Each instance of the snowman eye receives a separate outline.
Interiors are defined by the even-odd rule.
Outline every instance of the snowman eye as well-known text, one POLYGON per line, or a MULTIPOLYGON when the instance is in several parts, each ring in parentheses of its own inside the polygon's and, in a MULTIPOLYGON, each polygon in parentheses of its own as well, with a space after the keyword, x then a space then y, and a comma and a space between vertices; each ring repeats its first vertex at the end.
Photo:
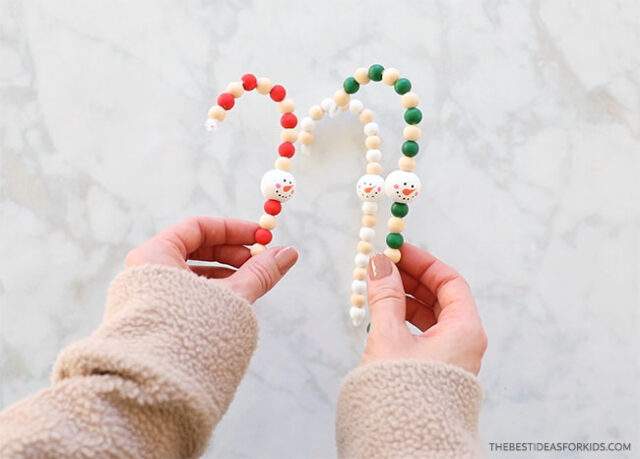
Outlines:
POLYGON ((402 183, 406 186, 407 184, 407 182, 402 183))

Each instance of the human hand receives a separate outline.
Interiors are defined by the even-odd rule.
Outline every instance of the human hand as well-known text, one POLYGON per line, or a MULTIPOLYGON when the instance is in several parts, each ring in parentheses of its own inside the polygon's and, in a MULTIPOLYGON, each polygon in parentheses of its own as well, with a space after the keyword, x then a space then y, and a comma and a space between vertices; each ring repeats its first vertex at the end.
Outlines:
POLYGON ((193 217, 184 220, 164 230, 137 248, 128 253, 125 262, 126 267, 148 264, 159 264, 192 271, 199 275, 205 276, 230 289, 252 303, 271 289, 297 261, 298 255, 297 251, 291 247, 279 247, 271 248, 253 257, 245 246, 255 242, 254 234, 259 225, 255 223, 241 220, 206 217, 193 217), (186 260, 214 261, 232 266, 237 269, 218 266, 189 266, 186 260))
POLYGON ((475 374, 479 372, 482 358, 487 346, 487 338, 468 284, 457 272, 427 252, 405 242, 401 248, 402 256, 397 266, 381 253, 371 257, 368 268, 368 292, 371 316, 371 326, 361 364, 377 361, 410 358, 441 361, 459 366, 475 374), (404 321, 408 321, 424 332, 416 335, 412 334, 404 321))

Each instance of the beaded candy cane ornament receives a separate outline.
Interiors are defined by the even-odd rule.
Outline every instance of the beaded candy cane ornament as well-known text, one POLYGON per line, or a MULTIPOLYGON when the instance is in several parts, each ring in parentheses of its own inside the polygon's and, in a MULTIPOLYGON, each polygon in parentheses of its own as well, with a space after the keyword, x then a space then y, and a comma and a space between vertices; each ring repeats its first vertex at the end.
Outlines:
POLYGON ((316 122, 322 119, 326 112, 332 117, 348 109, 359 116, 360 121, 364 124, 364 132, 367 136, 365 140, 367 165, 365 174, 357 182, 356 191, 362 202, 362 226, 359 232, 360 241, 357 246, 357 254, 355 258, 354 280, 352 284, 351 305, 349 314, 354 326, 359 326, 365 318, 364 306, 366 302, 366 266, 373 248, 372 242, 375 235, 375 225, 377 221, 378 206, 377 201, 382 194, 384 186, 384 178, 380 175, 382 168, 380 163, 382 156, 380 149, 381 140, 378 136, 379 128, 377 124, 373 122, 374 115, 372 111, 364 108, 362 102, 353 98, 348 104, 340 106, 333 100, 328 98, 323 100, 320 105, 315 105, 310 108, 309 115, 301 120, 299 139, 304 148, 308 148, 314 140, 313 132, 316 122))
POLYGON ((263 195, 266 199, 264 206, 265 213, 259 218, 259 227, 255 233, 255 242, 250 249, 251 255, 255 255, 265 250, 267 245, 272 239, 272 231, 276 225, 276 217, 281 211, 281 203, 288 201, 295 194, 296 180, 290 172, 290 159, 295 155, 295 148, 294 143, 297 139, 297 132, 295 131, 298 121, 294 113, 295 105, 291 99, 286 99, 286 89, 280 85, 274 85, 269 78, 257 78, 252 74, 244 74, 239 82, 230 83, 226 91, 218 96, 216 105, 210 108, 206 125, 209 130, 215 130, 219 124, 226 118, 226 113, 233 108, 236 99, 246 91, 257 89, 258 93, 270 96, 273 101, 278 102, 278 107, 281 113, 280 123, 283 129, 281 133, 281 143, 278 148, 279 157, 275 162, 274 169, 267 171, 261 179, 260 188, 263 195))

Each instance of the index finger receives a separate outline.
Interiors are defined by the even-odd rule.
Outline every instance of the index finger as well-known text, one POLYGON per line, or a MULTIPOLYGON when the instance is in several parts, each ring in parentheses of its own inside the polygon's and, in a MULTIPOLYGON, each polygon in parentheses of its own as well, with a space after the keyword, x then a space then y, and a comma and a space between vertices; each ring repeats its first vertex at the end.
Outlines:
POLYGON ((185 259, 190 254, 202 247, 221 245, 247 245, 255 242, 254 232, 259 228, 257 223, 236 219, 230 219, 199 216, 186 219, 160 232, 157 237, 163 238, 174 244, 185 259))

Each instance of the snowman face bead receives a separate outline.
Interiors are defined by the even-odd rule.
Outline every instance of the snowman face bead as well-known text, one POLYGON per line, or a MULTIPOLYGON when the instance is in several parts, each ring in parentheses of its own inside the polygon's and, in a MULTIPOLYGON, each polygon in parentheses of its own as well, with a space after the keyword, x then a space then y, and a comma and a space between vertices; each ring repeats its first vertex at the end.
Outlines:
POLYGON ((295 180, 292 174, 283 170, 273 169, 265 173, 261 181, 260 188, 263 195, 266 199, 272 199, 281 202, 286 202, 292 197, 295 191, 295 180))
POLYGON ((378 175, 369 174, 365 174, 357 181, 357 192, 360 198, 364 201, 376 201, 380 198, 384 185, 384 181, 382 177, 378 175))
POLYGON ((401 203, 407 203, 418 197, 421 187, 421 183, 417 175, 413 173, 400 170, 397 170, 390 173, 386 178, 384 186, 385 192, 394 202, 401 203))

